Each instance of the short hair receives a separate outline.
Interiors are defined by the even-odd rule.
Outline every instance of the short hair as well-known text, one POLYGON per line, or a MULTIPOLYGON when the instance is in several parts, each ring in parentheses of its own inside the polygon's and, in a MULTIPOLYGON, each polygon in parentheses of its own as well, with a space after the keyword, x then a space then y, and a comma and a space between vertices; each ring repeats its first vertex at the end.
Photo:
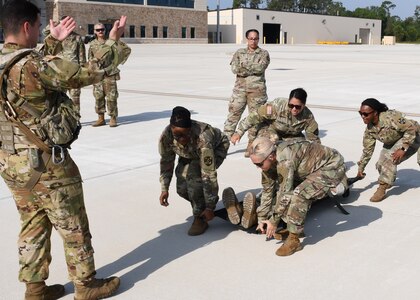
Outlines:
POLYGON ((306 91, 302 88, 296 88, 290 92, 289 99, 290 101, 293 98, 295 98, 299 100, 304 104, 306 104, 307 96, 307 95, 306 91))
POLYGON ((386 104, 380 102, 376 99, 372 98, 368 98, 362 102, 361 105, 362 106, 368 106, 379 113, 389 110, 386 104))
POLYGON ((34 4, 28 1, 24 0, 10 0, 5 3, 1 9, 1 24, 3 28, 5 36, 11 35, 18 34, 22 25, 26 22, 28 22, 32 25, 34 25, 38 19, 40 12, 39 8, 34 4))
POLYGON ((246 31, 245 37, 248 38, 249 33, 253 32, 257 33, 258 37, 259 35, 259 31, 256 29, 250 29, 246 31))
POLYGON ((94 25, 94 29, 95 28, 99 26, 105 27, 103 23, 97 23, 94 25))
POLYGON ((184 128, 189 128, 192 126, 191 115, 190 111, 184 107, 180 106, 177 106, 173 108, 172 114, 170 119, 170 123, 172 126, 184 128))

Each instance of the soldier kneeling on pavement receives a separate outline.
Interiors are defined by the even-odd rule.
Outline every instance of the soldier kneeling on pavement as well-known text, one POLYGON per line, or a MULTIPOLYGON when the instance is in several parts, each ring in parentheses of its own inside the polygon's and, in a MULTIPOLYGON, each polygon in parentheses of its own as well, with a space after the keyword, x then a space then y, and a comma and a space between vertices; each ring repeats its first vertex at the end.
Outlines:
POLYGON ((219 199, 218 194, 217 169, 222 163, 226 157, 229 146, 229 141, 226 135, 218 129, 199 121, 191 120, 190 111, 183 107, 178 106, 173 109, 170 124, 164 130, 160 138, 159 145, 159 152, 161 156, 160 165, 160 179, 161 187, 160 204, 165 207, 169 205, 168 201, 170 184, 173 174, 176 155, 178 155, 178 164, 175 170, 175 174, 177 178, 176 186, 178 195, 186 199, 191 203, 194 217, 193 223, 187 235, 195 236, 204 233, 208 227, 208 222, 214 218, 214 210, 219 199))
POLYGON ((306 140, 299 140, 281 143, 277 145, 267 138, 259 137, 252 143, 250 158, 254 164, 262 170, 262 188, 261 202, 256 211, 258 219, 257 229, 266 235, 268 239, 273 237, 281 220, 287 223, 287 230, 281 231, 281 237, 286 240, 276 252, 277 256, 288 256, 302 249, 299 237, 303 236, 305 218, 313 202, 328 197, 341 195, 348 189, 346 170, 343 157, 337 150, 306 140))

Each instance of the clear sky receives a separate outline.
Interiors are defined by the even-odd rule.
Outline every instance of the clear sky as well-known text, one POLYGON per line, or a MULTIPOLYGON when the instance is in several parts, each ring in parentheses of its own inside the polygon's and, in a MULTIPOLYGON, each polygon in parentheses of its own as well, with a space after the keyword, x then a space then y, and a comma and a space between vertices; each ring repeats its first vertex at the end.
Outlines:
MULTIPOLYGON (((396 15, 403 19, 413 16, 417 4, 420 6, 420 0, 389 0, 397 6, 391 11, 391 15, 396 15)), ((339 0, 335 2, 340 2, 349 10, 353 10, 358 7, 379 6, 382 4, 383 0, 339 0)), ((220 0, 220 8, 225 8, 232 7, 233 0, 220 0)), ((217 4, 217 0, 208 0, 208 5, 210 9, 216 9, 217 4)))

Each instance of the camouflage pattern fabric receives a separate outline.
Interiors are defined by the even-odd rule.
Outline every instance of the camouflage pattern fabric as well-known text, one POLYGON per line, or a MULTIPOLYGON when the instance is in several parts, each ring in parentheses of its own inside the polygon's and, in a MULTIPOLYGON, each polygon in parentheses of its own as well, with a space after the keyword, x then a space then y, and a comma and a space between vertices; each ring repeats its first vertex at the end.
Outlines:
POLYGON ((219 198, 218 195, 217 169, 222 163, 226 157, 229 146, 228 138, 218 129, 213 127, 208 124, 192 120, 192 124, 190 136, 190 143, 184 146, 180 144, 174 139, 170 126, 166 127, 161 136, 159 141, 160 165, 160 182, 162 191, 168 191, 173 174, 176 155, 179 156, 178 164, 176 168, 175 174, 177 178, 177 193, 185 199, 191 202, 194 216, 199 216, 205 208, 214 209, 219 198))
POLYGON ((378 127, 372 124, 368 124, 365 130, 363 140, 363 152, 358 164, 358 170, 362 173, 372 156, 375 148, 376 140, 383 142, 383 148, 376 166, 379 173, 379 177, 378 181, 392 185, 396 179, 397 165, 409 158, 417 152, 417 161, 420 166, 420 126, 416 121, 408 119, 400 112, 393 110, 389 110, 379 114, 379 118, 378 127), (391 156, 395 151, 402 148, 406 149, 406 153, 401 161, 397 163, 394 162, 391 156))
POLYGON ((279 188, 276 194, 275 204, 269 221, 276 225, 283 219, 288 225, 289 231, 298 234, 302 232, 306 215, 311 206, 312 202, 325 198, 333 188, 342 183, 347 187, 346 166, 345 168, 344 159, 338 151, 315 142, 305 141, 296 141, 294 142, 283 142, 277 148, 276 155, 277 165, 275 165, 277 177, 272 169, 272 175, 265 178, 270 178, 263 186, 263 193, 262 198, 266 201, 273 198, 273 182, 278 182, 279 188))
MULTIPOLYGON (((265 81, 265 71, 271 61, 267 51, 259 48, 252 52, 245 48, 237 51, 232 58, 231 65, 232 72, 237 75, 235 84, 232 96, 229 102, 228 115, 224 125, 224 133, 230 138, 234 132, 244 110, 247 105, 249 113, 255 112, 259 106, 263 105, 267 100, 266 86, 265 81)), ((256 138, 256 128, 250 128, 248 137, 251 142, 256 138)))
POLYGON ((63 238, 67 266, 70 280, 80 283, 94 273, 95 269, 88 220, 85 209, 80 172, 68 153, 63 165, 56 165, 49 161, 39 181, 31 191, 23 188, 33 175, 28 157, 28 150, 23 150, 14 155, 8 155, 0 151, 0 168, 2 176, 13 194, 18 211, 20 215, 21 227, 18 244, 20 269, 19 274, 19 280, 25 282, 39 282, 47 279, 49 272, 48 268, 51 261, 50 244, 50 238, 53 226, 63 238))
MULTIPOLYGON (((31 191, 24 188, 34 173, 29 155, 36 146, 23 138, 19 139, 19 131, 15 126, 14 131, 15 138, 22 141, 18 146, 15 154, 8 154, 5 150, 0 151, 0 170, 3 178, 12 192, 21 220, 21 231, 19 235, 19 253, 20 269, 19 276, 20 280, 28 282, 36 282, 48 278, 48 266, 51 260, 50 247, 50 236, 52 227, 57 229, 64 241, 66 257, 70 279, 78 283, 89 277, 94 271, 93 251, 90 239, 89 227, 84 205, 80 174, 78 169, 67 152, 63 164, 54 165, 49 162, 45 164, 47 169, 41 169, 40 179, 31 191)), ((29 101, 34 110, 38 111, 40 116, 46 108, 46 100, 55 98, 60 93, 72 88, 77 88, 98 82, 118 65, 126 60, 125 44, 121 42, 110 41, 103 45, 95 57, 82 67, 78 64, 62 59, 54 54, 60 53, 62 46, 60 42, 50 36, 45 39, 47 53, 52 56, 44 56, 34 51, 13 66, 9 73, 6 87, 9 100, 13 103, 25 100, 29 101)), ((21 120, 30 128, 38 124, 39 120, 21 108, 15 107, 21 120)), ((0 55, 11 53, 21 48, 16 44, 5 44, 1 50, 0 55)))
POLYGON ((259 137, 266 137, 275 142, 282 140, 288 140, 296 138, 305 138, 302 132, 305 131, 306 139, 320 143, 318 125, 311 111, 305 106, 301 113, 297 116, 292 115, 288 106, 288 98, 276 98, 276 99, 259 107, 257 111, 251 113, 245 118, 241 120, 235 132, 242 137, 245 132, 251 128, 257 128, 259 137))
MULTIPOLYGON (((120 70, 115 67, 101 82, 94 85, 93 94, 95 98, 95 110, 97 114, 104 114, 106 111, 106 107, 108 110, 108 114, 112 117, 117 117, 118 115, 117 101, 118 97, 117 80, 120 80, 120 70)), ((97 52, 105 42, 98 39, 94 39, 90 44, 88 58, 90 59, 94 57, 97 52)))

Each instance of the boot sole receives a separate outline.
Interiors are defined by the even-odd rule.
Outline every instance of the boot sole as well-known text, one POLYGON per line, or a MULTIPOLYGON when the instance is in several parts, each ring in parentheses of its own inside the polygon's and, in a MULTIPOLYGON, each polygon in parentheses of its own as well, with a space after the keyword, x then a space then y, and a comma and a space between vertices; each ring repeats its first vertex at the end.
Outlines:
POLYGON ((240 222, 240 215, 237 208, 238 202, 238 200, 233 189, 229 187, 225 188, 222 194, 222 200, 228 214, 229 221, 233 224, 237 226, 240 222))
POLYGON ((248 229, 254 225, 255 225, 255 221, 254 223, 252 219, 253 214, 256 214, 256 198, 254 194, 250 192, 247 192, 245 196, 243 202, 243 214, 241 222, 241 226, 246 229, 248 229))

